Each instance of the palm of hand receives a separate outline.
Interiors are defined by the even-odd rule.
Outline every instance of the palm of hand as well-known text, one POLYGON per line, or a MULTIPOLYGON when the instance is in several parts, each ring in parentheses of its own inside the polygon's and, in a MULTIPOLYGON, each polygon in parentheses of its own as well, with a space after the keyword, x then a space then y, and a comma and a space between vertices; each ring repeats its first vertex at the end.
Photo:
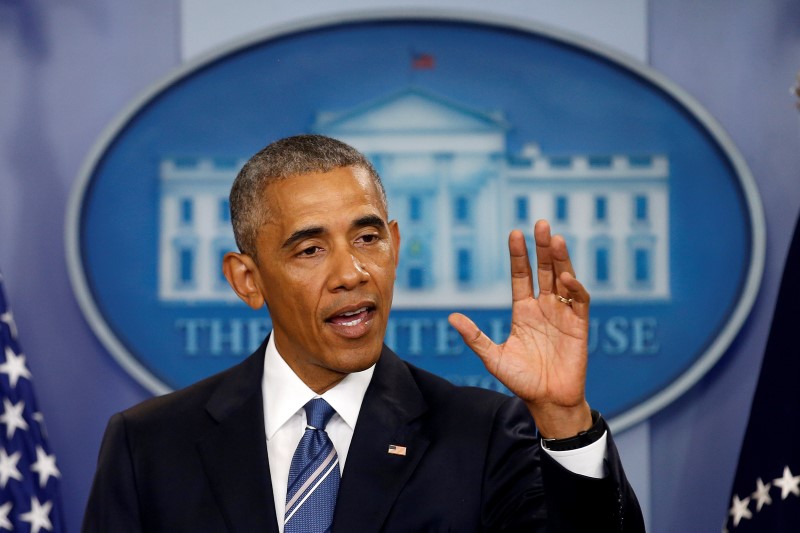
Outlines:
POLYGON ((536 299, 530 298, 515 302, 512 309, 512 326, 508 339, 485 355, 484 360, 488 370, 516 395, 528 402, 544 401, 567 406, 578 405, 583 399, 587 352, 588 322, 574 313, 569 306, 559 301, 552 297, 536 299))

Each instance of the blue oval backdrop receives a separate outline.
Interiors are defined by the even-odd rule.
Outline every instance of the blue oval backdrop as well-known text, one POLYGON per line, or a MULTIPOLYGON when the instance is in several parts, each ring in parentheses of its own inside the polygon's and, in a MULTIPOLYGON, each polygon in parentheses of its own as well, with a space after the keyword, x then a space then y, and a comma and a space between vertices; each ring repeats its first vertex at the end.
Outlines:
POLYGON ((544 30, 503 21, 432 15, 426 18, 373 17, 308 25, 259 37, 184 68, 149 91, 109 129, 89 158, 74 192, 68 216, 68 261, 75 291, 88 320, 107 348, 137 380, 156 394, 183 386, 235 364, 256 348, 271 326, 266 312, 255 313, 237 300, 220 273, 219 260, 233 245, 226 197, 233 178, 245 159, 276 138, 304 132, 325 133, 355 145, 372 159, 385 181, 392 217, 399 220, 403 241, 394 308, 385 340, 405 359, 459 383, 502 389, 445 322, 451 310, 464 311, 497 340, 504 339, 511 318, 506 239, 509 229, 520 228, 530 237, 535 220, 546 217, 567 240, 580 278, 593 294, 588 385, 588 400, 621 427, 641 420, 685 391, 721 356, 745 319, 761 279, 764 249, 764 226, 758 197, 746 166, 724 133, 700 106, 657 73, 615 53, 544 30))

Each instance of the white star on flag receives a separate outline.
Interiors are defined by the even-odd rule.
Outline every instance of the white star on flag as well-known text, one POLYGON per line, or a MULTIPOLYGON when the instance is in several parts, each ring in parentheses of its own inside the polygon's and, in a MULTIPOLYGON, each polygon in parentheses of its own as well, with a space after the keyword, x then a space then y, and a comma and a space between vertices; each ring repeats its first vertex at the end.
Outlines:
POLYGON ((738 495, 735 495, 732 501, 732 506, 729 513, 733 518, 734 526, 738 526, 740 521, 743 519, 748 519, 752 518, 752 512, 748 509, 750 498, 746 497, 743 501, 739 499, 738 495))
POLYGON ((26 359, 24 354, 17 355, 8 346, 5 350, 6 361, 0 365, 0 373, 7 374, 12 388, 15 388, 20 377, 23 377, 27 379, 31 379, 31 374, 26 365, 26 359))
POLYGON ((38 533, 43 528, 48 531, 52 531, 52 524, 49 517, 49 514, 52 508, 52 502, 48 501, 43 504, 42 505, 35 496, 31 498, 31 511, 20 515, 20 519, 31 524, 31 533, 38 533))
POLYGON ((793 476, 787 464, 784 469, 782 477, 773 480, 774 485, 781 488, 781 499, 785 500, 788 496, 791 493, 800 497, 800 476, 793 476))
POLYGON ((42 435, 44 439, 48 438, 47 430, 44 421, 44 415, 40 412, 35 412, 32 416, 33 420, 37 422, 42 435))
POLYGON ((48 455, 42 447, 36 446, 37 461, 30 466, 31 470, 39 474, 40 482, 40 486, 44 487, 51 476, 56 478, 60 477, 60 472, 55 463, 56 459, 55 455, 48 455))
POLYGON ((3 400, 5 411, 0 417, 0 423, 3 423, 7 425, 7 439, 11 440, 17 428, 25 430, 29 427, 23 416, 24 405, 24 401, 21 401, 14 405, 8 398, 3 398, 3 400))
POLYGON ((10 310, 0 314, 0 322, 6 323, 8 325, 11 335, 13 339, 17 339, 17 330, 13 315, 10 310))
POLYGON ((21 457, 21 452, 17 451, 9 456, 4 448, 0 448, 0 488, 5 488, 6 485, 11 478, 21 481, 23 477, 19 470, 17 465, 21 457))
POLYGON ((771 483, 764 484, 761 478, 757 478, 757 488, 755 492, 753 492, 751 496, 756 500, 756 511, 760 511, 764 505, 768 505, 772 503, 771 495, 770 497, 769 492, 772 485, 771 483))
POLYGON ((0 506, 0 527, 13 531, 13 524, 9 520, 8 516, 12 508, 12 502, 8 502, 0 506))

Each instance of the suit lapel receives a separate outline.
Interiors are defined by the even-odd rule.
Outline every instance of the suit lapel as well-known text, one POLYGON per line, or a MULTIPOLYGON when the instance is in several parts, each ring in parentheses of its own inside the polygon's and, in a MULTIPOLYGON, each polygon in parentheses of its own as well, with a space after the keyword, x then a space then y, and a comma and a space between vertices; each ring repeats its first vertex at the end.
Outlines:
POLYGON ((339 492, 334 520, 333 531, 379 531, 401 490, 408 480, 428 447, 429 439, 420 432, 418 420, 427 408, 424 400, 408 368, 392 351, 385 347, 382 354, 363 402, 347 458, 339 492), (388 453, 390 444, 405 447, 405 455, 388 453))
POLYGON ((267 531, 277 533, 278 529, 273 500, 266 446, 261 385, 265 344, 255 353, 231 371, 212 395, 206 407, 215 424, 205 437, 197 445, 212 490, 226 522, 232 532, 267 531))

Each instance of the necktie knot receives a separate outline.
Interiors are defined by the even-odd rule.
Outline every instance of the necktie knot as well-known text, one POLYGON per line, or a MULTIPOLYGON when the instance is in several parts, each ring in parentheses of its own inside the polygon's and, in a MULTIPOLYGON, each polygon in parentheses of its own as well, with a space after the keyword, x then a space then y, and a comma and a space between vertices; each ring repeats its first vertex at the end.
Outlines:
POLYGON ((324 430, 327 424, 335 411, 323 398, 317 398, 309 401, 304 407, 306 413, 307 425, 311 426, 316 429, 324 430))

